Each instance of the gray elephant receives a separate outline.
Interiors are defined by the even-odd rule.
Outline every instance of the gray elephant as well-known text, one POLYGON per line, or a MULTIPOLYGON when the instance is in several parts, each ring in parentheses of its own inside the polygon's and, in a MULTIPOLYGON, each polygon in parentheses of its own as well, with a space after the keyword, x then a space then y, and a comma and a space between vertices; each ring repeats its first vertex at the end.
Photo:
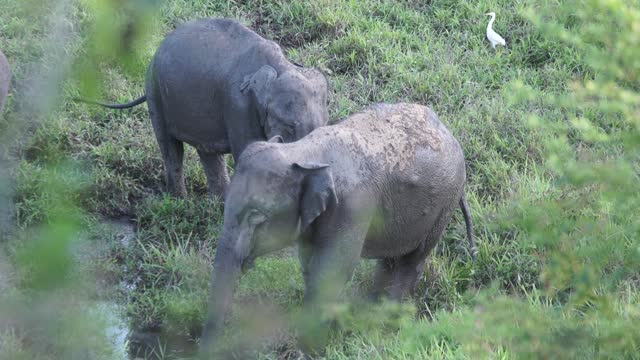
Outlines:
MULTIPOLYGON (((460 145, 431 109, 421 105, 401 103, 375 105, 334 125, 319 128, 299 141, 286 144, 275 139, 249 145, 239 159, 228 192, 224 212, 224 223, 213 265, 213 277, 210 291, 209 312, 204 329, 202 343, 207 352, 218 336, 231 301, 235 282, 255 258, 297 242, 305 283, 305 304, 313 314, 317 306, 333 300, 341 286, 349 279, 360 257, 379 259, 373 293, 375 297, 385 294, 394 299, 401 299, 410 295, 422 274, 426 257, 438 242, 458 205, 462 208, 472 255, 476 253, 472 237, 472 224, 464 192, 466 180, 465 162, 460 145)), ((316 332, 302 333, 301 344, 312 350, 314 340, 323 339, 316 332)))
POLYGON ((11 80, 11 74, 9 65, 7 60, 4 54, 0 50, 0 113, 1 113, 8 93, 11 80))
POLYGON ((299 66, 288 61, 277 44, 263 38, 238 22, 230 19, 203 19, 180 26, 163 40, 148 69, 146 77, 145 95, 127 104, 111 104, 93 103, 117 109, 130 108, 146 101, 157 140, 164 160, 168 192, 181 196, 186 194, 183 171, 183 141, 196 148, 207 177, 210 193, 223 197, 229 179, 223 154, 231 152, 236 159, 248 144, 278 135, 288 142, 296 140, 328 122, 327 100, 328 82, 320 71, 299 66))

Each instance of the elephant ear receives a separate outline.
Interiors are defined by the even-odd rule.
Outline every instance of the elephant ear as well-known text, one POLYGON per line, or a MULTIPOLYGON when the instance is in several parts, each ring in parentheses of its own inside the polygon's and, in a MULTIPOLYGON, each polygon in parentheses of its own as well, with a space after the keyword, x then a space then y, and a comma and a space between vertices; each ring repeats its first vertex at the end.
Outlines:
POLYGON ((326 92, 327 92, 330 86, 330 84, 329 79, 324 72, 319 69, 315 68, 313 68, 312 77, 319 85, 325 93, 326 92))
POLYGON ((259 70, 252 74, 246 75, 240 89, 242 93, 250 92, 257 107, 259 112, 261 125, 264 127, 264 122, 266 121, 266 117, 268 100, 268 90, 272 81, 277 77, 277 73, 275 69, 268 65, 263 65, 259 70))
POLYGON ((302 185, 302 193, 300 201, 300 231, 304 232, 314 220, 324 212, 328 207, 338 205, 338 199, 335 192, 334 180, 328 164, 304 163, 293 163, 294 168, 304 172, 304 179, 302 185))
POLYGON ((313 89, 317 91, 322 94, 326 95, 329 91, 330 85, 329 79, 323 71, 317 68, 305 68, 301 70, 301 71, 306 78, 311 82, 313 89))

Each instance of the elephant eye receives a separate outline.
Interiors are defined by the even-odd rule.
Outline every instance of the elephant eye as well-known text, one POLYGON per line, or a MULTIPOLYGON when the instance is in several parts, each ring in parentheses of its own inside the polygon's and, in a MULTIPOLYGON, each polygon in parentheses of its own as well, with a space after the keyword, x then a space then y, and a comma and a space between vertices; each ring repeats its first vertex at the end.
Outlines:
POLYGON ((256 209, 253 209, 249 210, 246 216, 246 219, 249 224, 254 226, 259 224, 265 221, 266 220, 266 216, 260 211, 256 209))
POLYGON ((296 124, 294 123, 287 123, 284 125, 283 132, 285 132, 287 135, 292 136, 295 132, 296 124))
POLYGON ((254 226, 262 223, 266 220, 266 216, 263 214, 258 212, 254 212, 250 214, 247 220, 248 220, 249 224, 253 225, 254 226))

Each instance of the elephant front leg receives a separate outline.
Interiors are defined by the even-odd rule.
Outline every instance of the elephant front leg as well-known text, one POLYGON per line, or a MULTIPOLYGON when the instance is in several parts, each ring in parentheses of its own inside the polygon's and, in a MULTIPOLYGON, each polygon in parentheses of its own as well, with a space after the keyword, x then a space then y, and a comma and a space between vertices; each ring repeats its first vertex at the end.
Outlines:
POLYGON ((304 302, 305 311, 299 338, 299 346, 307 354, 317 353, 326 345, 329 329, 329 324, 322 320, 322 313, 330 304, 334 303, 346 283, 352 276, 359 259, 367 229, 349 224, 333 224, 326 226, 319 226, 314 235, 312 245, 312 254, 308 262, 306 272, 306 286, 304 302))
MULTIPOLYGON (((311 241, 308 237, 303 234, 300 238, 298 245, 298 252, 299 260, 302 272, 305 285, 309 284, 309 264, 312 257, 312 248, 311 241)), ((305 295, 307 292, 305 290, 305 295)))

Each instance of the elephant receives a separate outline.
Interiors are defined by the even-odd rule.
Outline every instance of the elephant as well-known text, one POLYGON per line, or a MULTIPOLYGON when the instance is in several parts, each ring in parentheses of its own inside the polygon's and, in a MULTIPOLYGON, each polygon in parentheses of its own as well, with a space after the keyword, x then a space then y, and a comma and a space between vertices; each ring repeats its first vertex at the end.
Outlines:
MULTIPOLYGON (((284 143, 278 137, 249 145, 241 155, 230 183, 224 210, 223 226, 214 259, 207 314, 201 341, 201 351, 211 351, 219 335, 233 296, 235 283, 243 272, 250 267, 255 258, 297 243, 305 285, 304 304, 312 314, 322 305, 334 300, 343 284, 351 277, 359 258, 378 259, 372 298, 387 296, 398 301, 410 296, 422 275, 426 258, 439 240, 458 206, 462 207, 471 253, 475 261, 476 250, 472 233, 472 222, 464 190, 466 179, 465 161, 461 146, 430 108, 416 104, 400 103, 374 105, 333 125, 321 127, 296 142, 284 143)), ((301 347, 307 351, 315 348, 314 342, 324 338, 311 330, 307 335, 301 334, 301 347)))
POLYGON ((0 50, 0 113, 1 113, 9 90, 11 79, 11 74, 9 65, 7 60, 4 54, 0 50))
POLYGON ((80 99, 78 100, 117 109, 131 108, 146 101, 154 130, 164 163, 167 187, 171 194, 181 196, 186 194, 183 171, 183 142, 188 143, 196 148, 207 178, 210 194, 223 198, 229 179, 224 154, 231 153, 236 160, 248 144, 278 135, 288 142, 299 139, 313 130, 328 123, 327 97, 328 80, 321 71, 289 62, 276 42, 265 39, 235 20, 218 18, 196 20, 182 25, 166 36, 156 52, 147 70, 144 96, 126 104, 108 104, 80 99))

